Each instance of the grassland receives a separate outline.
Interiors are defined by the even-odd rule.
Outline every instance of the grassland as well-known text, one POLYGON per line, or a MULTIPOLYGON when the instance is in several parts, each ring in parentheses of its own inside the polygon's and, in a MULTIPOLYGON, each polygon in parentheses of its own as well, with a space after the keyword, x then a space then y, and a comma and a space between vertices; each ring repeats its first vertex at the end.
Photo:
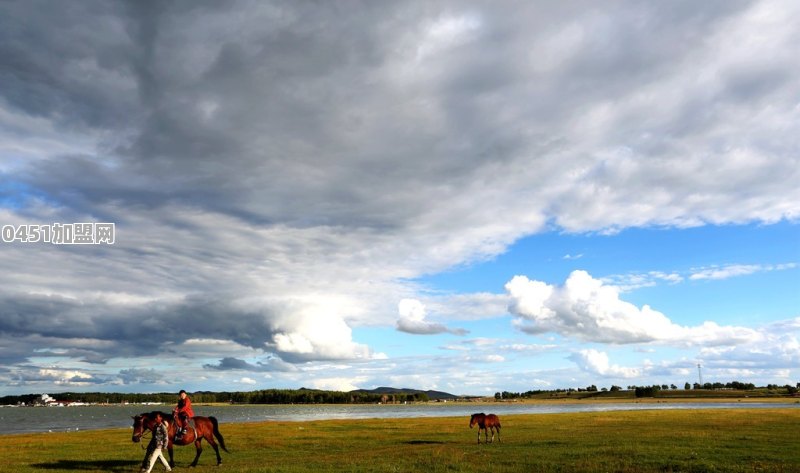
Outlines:
MULTIPOLYGON (((379 419, 302 422, 270 422, 251 424, 222 424, 221 429, 231 454, 223 453, 223 466, 216 468, 213 452, 207 445, 195 471, 258 472, 284 472, 289 473, 330 471, 363 472, 800 472, 800 409, 777 406, 765 409, 660 410, 562 414, 503 416, 502 443, 476 445, 476 431, 468 429, 468 418, 379 419)), ((143 455, 142 447, 130 441, 130 429, 85 432, 9 435, 0 437, 0 472, 136 472, 143 455)), ((184 470, 194 456, 194 448, 182 447, 175 450, 178 471, 184 470)), ((158 464, 153 471, 164 471, 158 464)))

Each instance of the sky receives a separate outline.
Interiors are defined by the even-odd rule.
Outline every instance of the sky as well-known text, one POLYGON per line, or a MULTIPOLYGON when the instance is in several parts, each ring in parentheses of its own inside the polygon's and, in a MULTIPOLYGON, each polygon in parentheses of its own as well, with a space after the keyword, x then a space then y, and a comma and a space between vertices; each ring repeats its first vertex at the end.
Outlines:
POLYGON ((800 383, 800 54, 800 3, 792 1, 620 2, 571 1, 227 2, 53 2, 24 0, 0 3, 0 394, 82 391, 144 392, 248 390, 302 387, 341 390, 395 386, 475 395, 566 388, 735 381, 783 385, 800 383), (72 245, 27 241, 35 226, 61 229, 75 223, 114 223, 114 241, 72 245))

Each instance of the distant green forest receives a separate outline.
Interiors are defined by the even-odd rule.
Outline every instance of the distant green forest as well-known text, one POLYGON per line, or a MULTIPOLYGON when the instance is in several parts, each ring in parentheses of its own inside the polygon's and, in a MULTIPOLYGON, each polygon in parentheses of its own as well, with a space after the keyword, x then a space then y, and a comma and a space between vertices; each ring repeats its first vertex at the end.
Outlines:
MULTIPOLYGON (((193 403, 272 404, 347 404, 393 402, 426 402, 430 399, 425 392, 382 393, 355 391, 347 392, 319 390, 302 388, 297 390, 283 389, 273 389, 244 392, 212 392, 202 391, 189 393, 193 403)), ((177 393, 117 393, 91 392, 85 393, 65 392, 48 394, 57 401, 109 404, 134 403, 164 403, 171 404, 177 402, 177 393)), ((0 405, 14 405, 22 403, 29 405, 35 404, 41 400, 41 394, 27 394, 0 397, 0 405)))

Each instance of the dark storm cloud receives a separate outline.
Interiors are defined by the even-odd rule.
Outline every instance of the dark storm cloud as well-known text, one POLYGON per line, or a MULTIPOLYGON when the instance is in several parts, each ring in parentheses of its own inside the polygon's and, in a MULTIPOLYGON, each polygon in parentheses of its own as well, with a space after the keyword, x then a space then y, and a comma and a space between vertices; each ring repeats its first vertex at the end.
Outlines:
POLYGON ((445 333, 449 333, 457 335, 465 335, 469 333, 469 331, 462 329, 452 329, 442 324, 433 322, 414 320, 402 318, 396 322, 396 329, 399 331, 419 335, 429 335, 445 333))
POLYGON ((221 359, 217 365, 207 364, 203 365, 204 368, 213 370, 224 371, 239 370, 255 372, 288 371, 293 371, 297 369, 294 366, 277 358, 271 358, 266 361, 259 361, 254 364, 245 361, 234 357, 226 357, 221 359))
MULTIPOLYGON (((41 33, 26 38, 13 56, 37 63, 36 68, 6 63, 13 78, 28 73, 5 92, 23 111, 81 121, 98 132, 116 134, 96 156, 66 156, 17 174, 34 186, 72 207, 91 208, 91 203, 111 198, 129 205, 159 205, 169 201, 195 205, 258 222, 330 223, 350 225, 393 226, 408 220, 425 205, 423 198, 390 194, 377 202, 367 198, 390 182, 464 176, 495 156, 435 151, 438 137, 410 140, 384 128, 388 123, 415 119, 397 110, 403 100, 414 99, 414 91, 394 90, 382 85, 384 60, 393 60, 391 29, 416 29, 418 11, 407 7, 393 15, 385 6, 361 5, 357 14, 329 4, 312 8, 294 4, 255 5, 252 24, 226 26, 234 15, 200 6, 132 2, 125 7, 105 7, 105 15, 90 15, 90 6, 62 6, 65 14, 32 21, 44 23, 30 26, 41 33), (84 16, 100 24, 87 39, 82 36, 84 16), (77 67, 90 62, 93 75, 77 67), (353 138, 360 141, 359 150, 352 147, 353 138), (74 42, 75 50, 60 52, 74 42), (31 59, 24 51, 35 51, 31 59)), ((461 66, 464 77, 483 69, 479 63, 461 66)), ((453 109, 454 129, 470 115, 453 109)), ((455 106, 463 94, 455 92, 448 104, 455 106)), ((27 18, 24 11, 14 11, 8 18, 27 18)), ((470 129, 453 138, 469 140, 470 129)), ((476 92, 473 85, 465 84, 468 95, 476 92)), ((481 89, 499 86, 485 82, 481 89)))
POLYGON ((154 384, 160 381, 164 378, 164 375, 153 369, 144 369, 132 368, 130 369, 124 369, 119 371, 118 376, 122 383, 127 385, 130 384, 154 384))
POLYGON ((0 26, 0 76, 4 85, 2 96, 7 103, 34 116, 49 117, 66 127, 108 128, 119 129, 128 124, 135 99, 136 84, 131 76, 131 56, 136 48, 125 32, 123 10, 120 3, 98 2, 60 3, 19 1, 4 3, 0 26))
MULTIPOLYGON (((606 9, 588 3, 546 4, 456 5, 473 19, 464 32, 446 22, 456 4, 318 5, 237 2, 227 6, 187 3, 58 4, 42 16, 38 5, 22 1, 9 6, 2 76, 10 79, 2 97, 22 111, 88 127, 92 132, 113 134, 93 156, 64 156, 16 173, 18 179, 68 205, 94 213, 93 203, 111 199, 125 206, 191 205, 266 225, 278 222, 294 225, 334 224, 348 227, 403 228, 425 213, 431 200, 456 198, 460 188, 507 162, 512 173, 521 163, 535 165, 542 159, 528 154, 554 151, 543 143, 571 132, 558 124, 586 112, 588 103, 618 100, 674 70, 710 31, 750 4, 745 2, 655 4, 644 2, 606 9), (414 187, 414 193, 384 191, 414 187), (442 117, 426 130, 431 115, 442 117), (456 187, 438 187, 443 179, 456 187)), ((784 84, 789 76, 784 68, 771 66, 730 80, 714 101, 741 94, 755 100, 775 89, 752 84, 784 84)), ((674 128, 694 119, 716 124, 718 117, 693 112, 710 104, 698 97, 662 127, 674 128)), ((630 126, 611 127, 618 145, 631 143, 630 126)), ((661 143, 666 151, 675 152, 673 144, 661 143)), ((619 120, 641 120, 637 113, 619 120)), ((568 200, 561 212, 574 211, 568 200)), ((693 126, 679 133, 697 132, 693 126)))
MULTIPOLYGON (((379 61, 377 32, 353 23, 370 12, 355 15, 333 6, 309 8, 298 5, 253 5, 256 20, 244 27, 244 38, 237 39, 239 24, 224 26, 239 15, 203 5, 132 2, 125 4, 58 4, 51 15, 41 15, 38 5, 20 2, 5 15, 9 40, 3 54, 4 99, 26 113, 56 118, 75 126, 78 122, 98 133, 115 133, 97 156, 66 156, 18 174, 18 178, 72 206, 90 207, 92 202, 113 198, 129 205, 155 205, 177 201, 264 221, 295 219, 300 207, 306 208, 306 221, 319 221, 326 212, 347 212, 347 205, 323 205, 321 199, 349 198, 350 176, 323 172, 338 164, 325 157, 327 148, 342 149, 336 113, 363 92, 358 81, 350 81, 379 61), (322 186, 321 194, 307 192, 313 186, 322 186)), ((359 204, 355 196, 346 204, 359 204)))
POLYGON ((65 369, 54 367, 43 368, 31 365, 19 365, 6 376, 0 377, 6 384, 13 386, 18 386, 33 385, 44 382, 65 386, 99 385, 108 383, 111 380, 107 377, 80 371, 65 369))
MULTIPOLYGON (((180 343, 193 338, 204 338, 210 334, 254 348, 264 348, 275 332, 269 321, 268 314, 250 312, 230 306, 227 302, 196 296, 173 303, 152 303, 129 308, 104 304, 83 303, 56 296, 35 296, 20 294, 4 294, 0 299, 0 333, 12 339, 23 339, 37 335, 36 344, 49 344, 50 351, 36 352, 40 356, 51 354, 78 354, 88 360, 104 360, 110 357, 150 355, 166 343, 180 343), (77 353, 69 340, 83 340, 86 346, 77 353)), ((31 345, 26 353, 17 352, 17 356, 33 357, 35 345, 31 345)))

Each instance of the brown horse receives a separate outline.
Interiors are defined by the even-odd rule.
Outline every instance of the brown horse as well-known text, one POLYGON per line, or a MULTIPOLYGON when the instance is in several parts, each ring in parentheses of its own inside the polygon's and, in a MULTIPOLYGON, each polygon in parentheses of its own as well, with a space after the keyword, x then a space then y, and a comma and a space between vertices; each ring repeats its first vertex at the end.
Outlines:
POLYGON ((498 416, 492 414, 476 413, 471 416, 469 427, 472 428, 476 423, 478 426, 478 431, 477 440, 480 445, 480 435, 482 429, 485 435, 485 442, 489 443, 493 442, 496 430, 499 443, 500 441, 500 433, 501 425, 498 416), (490 441, 488 435, 489 430, 493 433, 490 441))
MULTIPOLYGON (((192 420, 194 424, 194 428, 188 426, 187 431, 176 445, 183 446, 195 443, 196 455, 190 466, 195 467, 202 452, 201 440, 205 439, 214 449, 217 457, 217 465, 221 464, 222 460, 215 437, 224 451, 229 453, 225 445, 223 437, 219 431, 217 418, 211 417, 194 416, 192 420)), ((146 430, 154 431, 156 425, 155 416, 157 411, 145 413, 133 417, 134 422, 132 439, 133 443, 139 443, 146 430)), ((174 468, 173 446, 176 429, 173 415, 161 412, 162 417, 169 422, 168 434, 169 438, 168 448, 170 466, 174 468)), ((147 457, 143 462, 143 467, 146 468, 147 457)))

